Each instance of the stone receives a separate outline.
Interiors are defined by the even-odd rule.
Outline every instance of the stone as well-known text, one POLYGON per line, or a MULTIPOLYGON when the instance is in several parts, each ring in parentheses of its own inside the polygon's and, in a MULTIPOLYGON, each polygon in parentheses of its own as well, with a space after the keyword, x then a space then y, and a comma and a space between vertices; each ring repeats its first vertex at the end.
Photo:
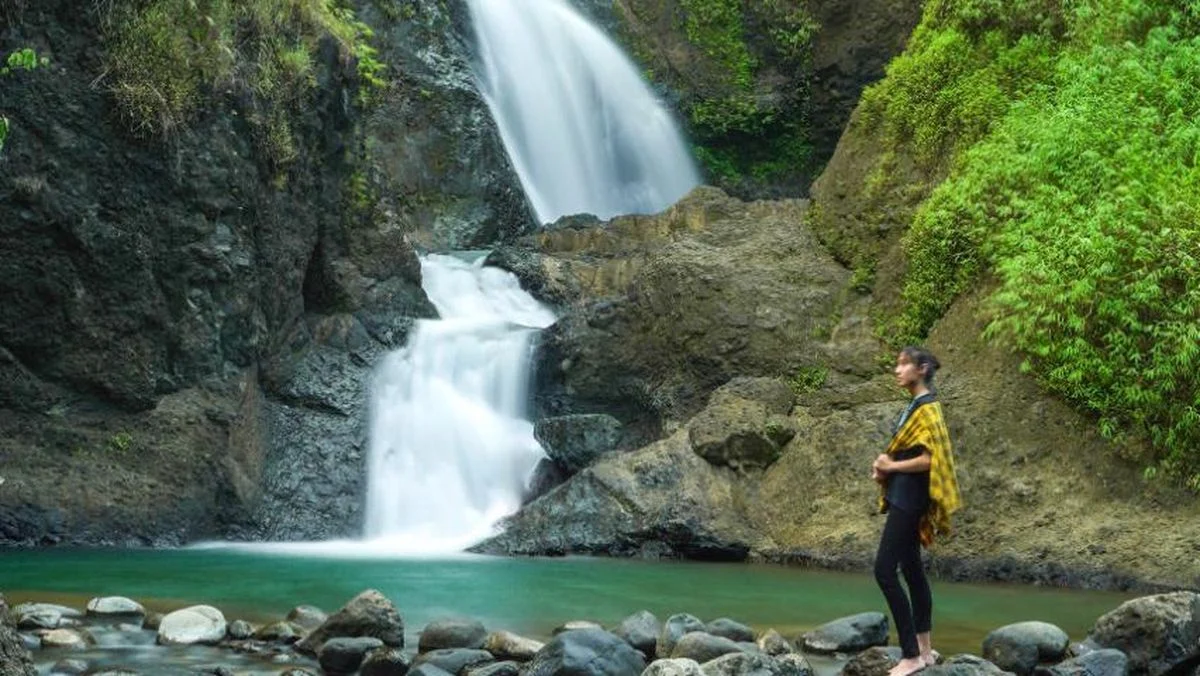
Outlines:
POLYGON ((422 663, 420 664, 414 664, 407 672, 409 676, 456 676, 432 663, 422 663))
POLYGON ((646 666, 644 657, 625 641, 610 633, 600 629, 581 629, 559 633, 524 667, 523 676, 640 676, 646 666))
POLYGON ((227 631, 228 637, 235 640, 243 640, 251 638, 254 634, 254 628, 248 621, 238 619, 228 624, 227 631))
POLYGON ((748 626, 728 618, 718 618, 708 623, 705 630, 711 635, 723 637, 735 642, 753 642, 755 639, 753 630, 748 626))
POLYGON ((332 615, 316 629, 295 645, 298 651, 313 655, 327 639, 337 637, 355 637, 366 636, 378 638, 387 645, 402 648, 404 644, 404 627, 402 618, 393 604, 381 592, 371 589, 361 593, 332 615))
POLYGON ((298 627, 290 622, 286 621, 280 621, 263 626, 253 633, 253 638, 263 641, 271 641, 287 643, 292 643, 300 639, 302 635, 302 630, 298 627))
POLYGON ((41 646, 45 648, 62 648, 74 650, 81 650, 95 643, 94 639, 88 634, 79 630, 69 629, 53 629, 40 632, 41 646))
POLYGON ((1005 676, 1012 673, 1001 669, 996 665, 978 656, 967 654, 961 654, 952 657, 934 666, 927 668, 921 673, 930 676, 1005 676))
POLYGON ((383 646, 383 642, 379 639, 374 637, 334 637, 324 642, 318 653, 318 661, 325 672, 331 674, 350 674, 358 671, 367 653, 383 646))
POLYGON ((600 624, 589 620, 571 620, 557 627, 552 631, 552 635, 556 635, 568 631, 583 629, 604 629, 600 624))
POLYGON ((614 449, 620 441, 622 426, 619 420, 607 414, 572 414, 539 420, 535 425, 534 434, 550 458, 569 474, 574 474, 592 463, 602 455, 614 449))
POLYGON ((1048 623, 1037 621, 1010 624, 992 631, 985 638, 982 645, 982 657, 1002 669, 1023 676, 1029 675, 1040 662, 1056 662, 1062 659, 1069 644, 1069 637, 1061 628, 1048 623))
POLYGON ((100 597, 91 599, 86 606, 86 614, 93 616, 109 616, 116 615, 121 616, 136 615, 145 616, 146 610, 141 604, 126 597, 114 596, 112 597, 100 597))
POLYGON ((216 644, 225 638, 227 631, 227 623, 222 613, 216 608, 205 605, 196 605, 169 613, 163 617, 157 632, 157 641, 161 644, 216 644))
POLYGON ((871 647, 852 656, 842 669, 842 676, 885 676, 891 668, 897 664, 900 656, 892 651, 882 647, 871 647))
POLYGON ((682 658, 667 658, 652 661, 642 673, 642 676, 703 676, 703 672, 699 663, 692 659, 682 658))
POLYGON ((544 647, 544 643, 506 631, 497 631, 488 635, 483 644, 483 649, 490 653, 498 660, 512 660, 523 662, 530 660, 540 650, 544 647))
POLYGON ((694 631, 684 635, 676 642, 670 654, 670 658, 688 658, 702 664, 729 653, 742 652, 741 648, 733 641, 725 637, 712 635, 702 631, 694 631))
POLYGON ((768 655, 775 656, 793 652, 795 650, 791 643, 788 641, 773 628, 767 630, 763 635, 759 637, 756 643, 761 650, 768 655))
POLYGON ((805 650, 819 653, 856 652, 875 646, 886 645, 888 633, 888 620, 881 612, 866 612, 855 615, 841 618, 822 625, 802 636, 802 643, 805 650))
POLYGON ((795 423, 785 415, 790 408, 792 395, 786 384, 774 379, 752 379, 738 378, 733 383, 715 391, 707 406, 687 424, 689 442, 696 453, 713 465, 724 466, 740 471, 766 468, 780 456, 783 447, 798 432, 795 423), (746 398, 759 395, 760 390, 781 389, 787 392, 786 399, 776 401, 769 391, 761 394, 767 401, 746 398), (749 383, 762 381, 778 386, 754 388, 749 383))
POLYGON ((625 618, 621 622, 612 632, 627 642, 640 652, 648 659, 653 660, 656 655, 656 647, 659 634, 662 629, 662 624, 655 615, 646 610, 642 610, 625 618))
POLYGON ((425 664, 431 664, 451 674, 460 674, 465 668, 486 664, 495 660, 494 656, 487 651, 479 649, 451 648, 434 650, 418 654, 413 663, 413 668, 425 664))
POLYGON ((17 632, 7 623, 3 621, 3 616, 0 616, 0 676, 36 676, 37 673, 29 653, 17 632))
POLYGON ((420 632, 418 647, 419 652, 450 648, 464 648, 475 649, 482 648, 487 637, 487 631, 483 624, 477 620, 457 618, 442 618, 431 622, 420 632))
POLYGON ((364 657, 360 670, 360 676, 404 676, 408 673, 411 666, 411 659, 401 650, 386 646, 382 646, 371 651, 364 657))
POLYGON ((157 631, 161 623, 164 616, 163 614, 155 611, 149 611, 143 619, 142 628, 150 630, 157 631))
POLYGON ((468 667, 465 670, 463 676, 519 676, 521 668, 521 666, 517 661, 507 660, 478 666, 468 667))
POLYGON ((70 607, 55 604, 37 603, 23 603, 12 608, 10 612, 16 619, 16 628, 21 629, 55 629, 62 625, 63 619, 77 619, 85 616, 82 612, 70 607))
POLYGON ((685 612, 670 616, 663 625, 657 639, 655 653, 658 658, 672 658, 676 643, 688 633, 704 631, 704 623, 698 618, 685 612))
POLYGON ((535 466, 531 475, 527 489, 522 498, 522 504, 527 504, 536 500, 563 483, 569 478, 570 474, 550 458, 540 458, 535 466))
POLYGON ((778 667, 778 673, 782 676, 813 676, 815 671, 807 659, 803 654, 791 652, 773 657, 778 667))
POLYGON ((752 652, 738 652, 725 655, 700 665, 705 676, 804 676, 795 672, 796 664, 788 662, 781 662, 764 654, 752 652))
POLYGON ((1127 656, 1119 650, 1108 648, 1103 648, 1080 655, 1051 666, 1040 666, 1034 670, 1034 676, 1125 676, 1129 673, 1127 656))
POLYGON ((1136 598, 1126 602, 1098 619, 1087 639, 1098 647, 1120 649, 1128 658, 1129 673, 1150 676, 1160 676, 1192 657, 1200 650, 1200 594, 1193 592, 1176 592, 1136 598))
POLYGON ((51 668, 51 674, 70 676, 85 674, 89 667, 88 663, 84 660, 78 659, 62 659, 55 663, 51 668))
POLYGON ((328 619, 328 615, 319 608, 309 605, 302 605, 294 608, 289 612, 285 619, 306 633, 313 631, 328 619))

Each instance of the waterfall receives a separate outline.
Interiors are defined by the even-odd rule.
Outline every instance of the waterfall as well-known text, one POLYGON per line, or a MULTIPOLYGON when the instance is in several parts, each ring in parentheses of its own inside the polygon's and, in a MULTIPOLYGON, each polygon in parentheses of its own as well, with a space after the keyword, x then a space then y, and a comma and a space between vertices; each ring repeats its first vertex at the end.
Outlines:
POLYGON ((387 355, 380 364, 373 382, 365 537, 389 542, 391 551, 400 553, 457 551, 489 535, 496 520, 518 509, 527 478, 544 453, 533 436, 533 425, 524 417, 533 334, 556 321, 553 314, 521 289, 515 276, 506 271, 482 266, 482 256, 470 263, 451 256, 429 255, 421 259, 423 287, 442 318, 419 321, 405 348, 387 355))
POLYGON ((563 0, 469 0, 478 47, 477 80, 528 197, 541 223, 549 223, 564 215, 590 213, 604 220, 621 214, 658 212, 675 202, 699 182, 692 160, 673 119, 643 82, 635 66, 604 33, 591 24, 563 0))

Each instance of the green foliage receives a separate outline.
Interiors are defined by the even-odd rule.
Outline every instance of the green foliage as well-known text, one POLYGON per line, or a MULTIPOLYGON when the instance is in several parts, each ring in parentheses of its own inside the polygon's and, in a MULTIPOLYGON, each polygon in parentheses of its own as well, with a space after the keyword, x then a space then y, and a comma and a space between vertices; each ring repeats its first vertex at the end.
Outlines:
POLYGON ((686 36, 691 43, 701 48, 706 55, 722 69, 726 82, 741 90, 750 88, 753 84, 753 73, 758 64, 746 45, 742 3, 738 0, 680 0, 680 6, 684 13, 684 25, 686 36))
POLYGON ((109 454, 125 454, 132 448, 133 442, 133 437, 131 433, 123 430, 113 434, 106 442, 105 449, 109 454))
POLYGON ((9 132, 10 124, 6 116, 0 115, 0 151, 3 151, 9 132))
POLYGON ((0 75, 7 75, 16 70, 25 70, 32 71, 39 67, 45 67, 50 63, 47 57, 38 57, 35 50, 31 48, 26 47, 14 51, 6 58, 4 66, 0 67, 0 75))
MULTIPOLYGON (((1050 389, 1096 414, 1105 436, 1149 439, 1155 454, 1147 477, 1160 472, 1200 489, 1200 206, 1200 4, 1144 0, 1078 0, 1060 3, 1071 11, 1053 11, 1055 3, 1022 3, 1048 9, 1040 15, 1020 17, 1021 36, 995 17, 1006 6, 998 2, 956 2, 953 17, 937 16, 949 27, 926 31, 904 65, 890 69, 908 83, 925 83, 918 96, 898 91, 896 82, 873 90, 876 123, 893 126, 888 139, 928 152, 951 141, 959 149, 953 173, 921 207, 903 242, 908 264, 903 291, 904 308, 891 337, 896 344, 919 340, 955 297, 989 275, 986 335, 1022 352, 1025 367, 1050 389), (947 102, 946 92, 964 92, 963 82, 998 83, 996 103, 983 108, 987 124, 964 125, 963 105, 947 102), (922 139, 918 116, 933 109, 950 117, 946 135, 922 139), (964 56, 986 53, 989 59, 947 74, 925 70, 952 67, 953 59, 929 57, 942 49, 964 56), (1002 65, 1019 54, 1035 60, 1031 71, 1002 65), (1006 86, 996 73, 1023 72, 1019 86, 1006 86), (990 39, 1002 48, 978 50, 990 39)), ((926 14, 947 10, 936 2, 926 14)))
POLYGON ((257 103, 251 121, 260 130, 261 144, 278 167, 296 156, 288 119, 316 84, 313 59, 321 40, 332 36, 340 47, 343 59, 356 59, 362 91, 385 86, 381 76, 384 69, 367 43, 371 31, 354 17, 353 12, 328 0, 150 0, 143 2, 126 1, 115 6, 107 19, 109 43, 108 66, 112 76, 111 86, 119 105, 135 130, 151 135, 167 134, 186 125, 200 105, 215 92, 249 92, 257 103))
POLYGON ((816 390, 823 386, 828 376, 828 369, 823 366, 808 366, 800 368, 789 380, 788 383, 795 395, 799 396, 816 390))

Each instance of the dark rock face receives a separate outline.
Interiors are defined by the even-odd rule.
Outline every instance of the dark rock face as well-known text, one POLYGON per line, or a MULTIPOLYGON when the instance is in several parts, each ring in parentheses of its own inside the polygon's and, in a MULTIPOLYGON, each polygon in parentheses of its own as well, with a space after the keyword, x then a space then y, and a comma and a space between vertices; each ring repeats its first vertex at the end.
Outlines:
POLYGON ((1100 647, 1120 650, 1127 655, 1129 674, 1156 676, 1170 672, 1186 662, 1196 663, 1200 654, 1200 594, 1192 592, 1176 592, 1132 599, 1099 618, 1088 637, 1088 642, 1100 647))
POLYGON ((0 621, 0 676, 33 676, 37 673, 29 653, 25 648, 14 628, 4 621, 0 621))
POLYGON ((619 420, 607 414, 575 414, 539 420, 535 425, 534 434, 552 460, 570 474, 574 474, 592 463, 603 454, 615 448, 620 440, 622 427, 619 420))
POLYGON ((600 629, 581 629, 561 633, 546 645, 522 671, 527 676, 640 676, 646 665, 644 658, 626 642, 614 635, 600 629))

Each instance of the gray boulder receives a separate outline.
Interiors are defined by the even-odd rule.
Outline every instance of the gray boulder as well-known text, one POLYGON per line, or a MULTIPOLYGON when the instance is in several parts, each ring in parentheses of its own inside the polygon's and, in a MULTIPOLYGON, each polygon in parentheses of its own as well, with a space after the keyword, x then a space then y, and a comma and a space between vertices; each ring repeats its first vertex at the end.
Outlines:
POLYGON ((738 652, 727 654, 705 663, 700 667, 706 676, 811 676, 811 671, 799 671, 797 663, 780 661, 763 654, 751 652, 738 652))
POLYGON ((456 676, 434 664, 426 662, 421 664, 415 664, 407 671, 408 676, 456 676))
POLYGON ((325 641, 335 637, 358 637, 365 636, 379 638, 384 644, 394 647, 404 647, 404 627, 402 618, 393 604, 382 593, 372 589, 361 593, 332 615, 316 629, 296 644, 297 650, 314 656, 325 641))
POLYGON ((84 617, 84 613, 73 608, 56 604, 38 603, 23 603, 12 608, 10 612, 15 619, 16 627, 20 629, 54 629, 59 627, 65 619, 76 619, 84 617))
POLYGON ((555 628, 552 632, 553 636, 564 632, 585 629, 603 629, 602 625, 596 622, 588 620, 571 620, 555 628))
POLYGON ((774 661, 779 666, 778 673, 782 676, 811 676, 815 673, 813 668, 805 656, 799 653, 788 653, 780 655, 774 657, 774 661))
POLYGON ((146 609, 141 604, 126 597, 115 596, 94 598, 89 601, 86 607, 86 614, 90 616, 142 616, 146 615, 146 609))
POLYGON ((171 612, 164 616, 157 631, 157 642, 164 645, 215 644, 224 639, 227 633, 227 623, 221 611, 211 606, 203 605, 196 605, 171 612))
POLYGON ((625 641, 610 633, 599 629, 582 629, 564 632, 554 637, 528 664, 523 672, 524 676, 640 676, 646 666, 644 657, 625 641))
POLYGON ((364 658, 360 670, 360 676, 407 676, 411 665, 411 659, 401 650, 387 646, 383 646, 370 651, 364 658))
POLYGON ((663 625, 656 642, 656 656, 660 658, 667 658, 671 657, 677 642, 688 633, 704 631, 704 624, 698 617, 685 613, 681 613, 670 616, 663 625))
POLYGON ((483 644, 483 649, 492 654, 497 660, 513 660, 521 662, 525 662, 533 658, 536 653, 544 647, 544 643, 505 631, 497 631, 488 635, 483 644))
POLYGON ((742 651, 736 642, 724 637, 712 635, 702 631, 694 631, 686 634, 676 642, 669 657, 674 658, 686 658, 694 660, 699 663, 705 663, 727 654, 742 651))
POLYGON ((1056 662, 1062 659, 1069 644, 1069 638, 1063 630, 1052 624, 1036 621, 1010 624, 992 631, 985 637, 982 647, 982 656, 1002 669, 1024 676, 1031 673, 1041 662, 1056 662))
POLYGON ((758 378, 738 378, 714 392, 707 406, 688 423, 688 438, 695 452, 713 465, 726 466, 736 470, 760 469, 769 466, 778 458, 784 445, 794 437, 797 431, 795 423, 786 415, 791 406, 793 396, 786 383, 774 379, 758 378))
POLYGON ((1088 636, 1088 641, 1098 647, 1118 649, 1127 654, 1129 673, 1137 675, 1160 676, 1200 652, 1200 594, 1193 592, 1176 592, 1132 599, 1099 618, 1088 636))
POLYGON ((303 630, 299 627, 288 621, 280 621, 263 626, 254 632, 253 638, 262 641, 267 641, 287 643, 292 643, 300 639, 303 635, 303 630))
POLYGON ((521 666, 518 662, 507 660, 475 667, 468 667, 463 676, 519 676, 521 666))
POLYGON ((289 612, 285 619, 306 633, 313 631, 328 619, 328 615, 320 609, 316 607, 308 605, 302 605, 294 608, 289 612))
POLYGON ((774 628, 770 629, 757 639, 756 644, 766 654, 774 656, 795 652, 794 646, 775 630, 774 628))
POLYGON ((623 619, 613 633, 623 639, 649 659, 653 659, 656 655, 657 639, 662 628, 662 624, 655 615, 645 609, 623 619))
POLYGON ((1129 673, 1127 656, 1119 650, 1107 648, 1091 651, 1049 667, 1038 667, 1034 672, 1035 676, 1125 676, 1129 673))
POLYGON ((478 649, 453 648, 428 651, 419 654, 413 662, 413 668, 426 664, 431 664, 451 674, 459 674, 468 668, 485 664, 495 661, 494 656, 487 651, 478 649))
POLYGON ((709 622, 706 626, 707 633, 729 639, 735 642, 754 642, 754 633, 752 629, 746 625, 727 618, 719 618, 709 622))
POLYGON ((228 637, 235 640, 243 640, 251 638, 254 633, 254 628, 248 621, 238 619, 228 624, 227 631, 228 637))
POLYGON ((542 419, 535 424, 534 435, 546 451, 547 455, 569 474, 573 474, 592 464, 602 455, 616 448, 621 439, 622 425, 616 418, 605 414, 574 414, 542 419))
POLYGON ((889 622, 884 614, 879 612, 866 612, 834 620, 821 626, 803 635, 802 645, 806 650, 817 653, 856 652, 875 646, 881 646, 887 643, 889 622))
POLYGON ((476 620, 461 618, 442 618, 430 622, 420 634, 418 648, 419 652, 425 652, 435 650, 453 648, 462 648, 475 649, 482 648, 487 637, 487 631, 483 624, 476 620))
POLYGON ((652 661, 643 672, 641 676, 703 676, 703 672, 699 663, 692 659, 682 658, 670 658, 652 661))
POLYGON ((40 632, 41 646, 45 648, 59 648, 73 650, 82 650, 94 644, 95 640, 86 630, 66 629, 54 629, 40 632))
POLYGON ((318 652, 318 660, 324 672, 328 674, 351 674, 357 671, 362 664, 366 654, 384 645, 380 639, 373 637, 336 637, 325 641, 318 652))

